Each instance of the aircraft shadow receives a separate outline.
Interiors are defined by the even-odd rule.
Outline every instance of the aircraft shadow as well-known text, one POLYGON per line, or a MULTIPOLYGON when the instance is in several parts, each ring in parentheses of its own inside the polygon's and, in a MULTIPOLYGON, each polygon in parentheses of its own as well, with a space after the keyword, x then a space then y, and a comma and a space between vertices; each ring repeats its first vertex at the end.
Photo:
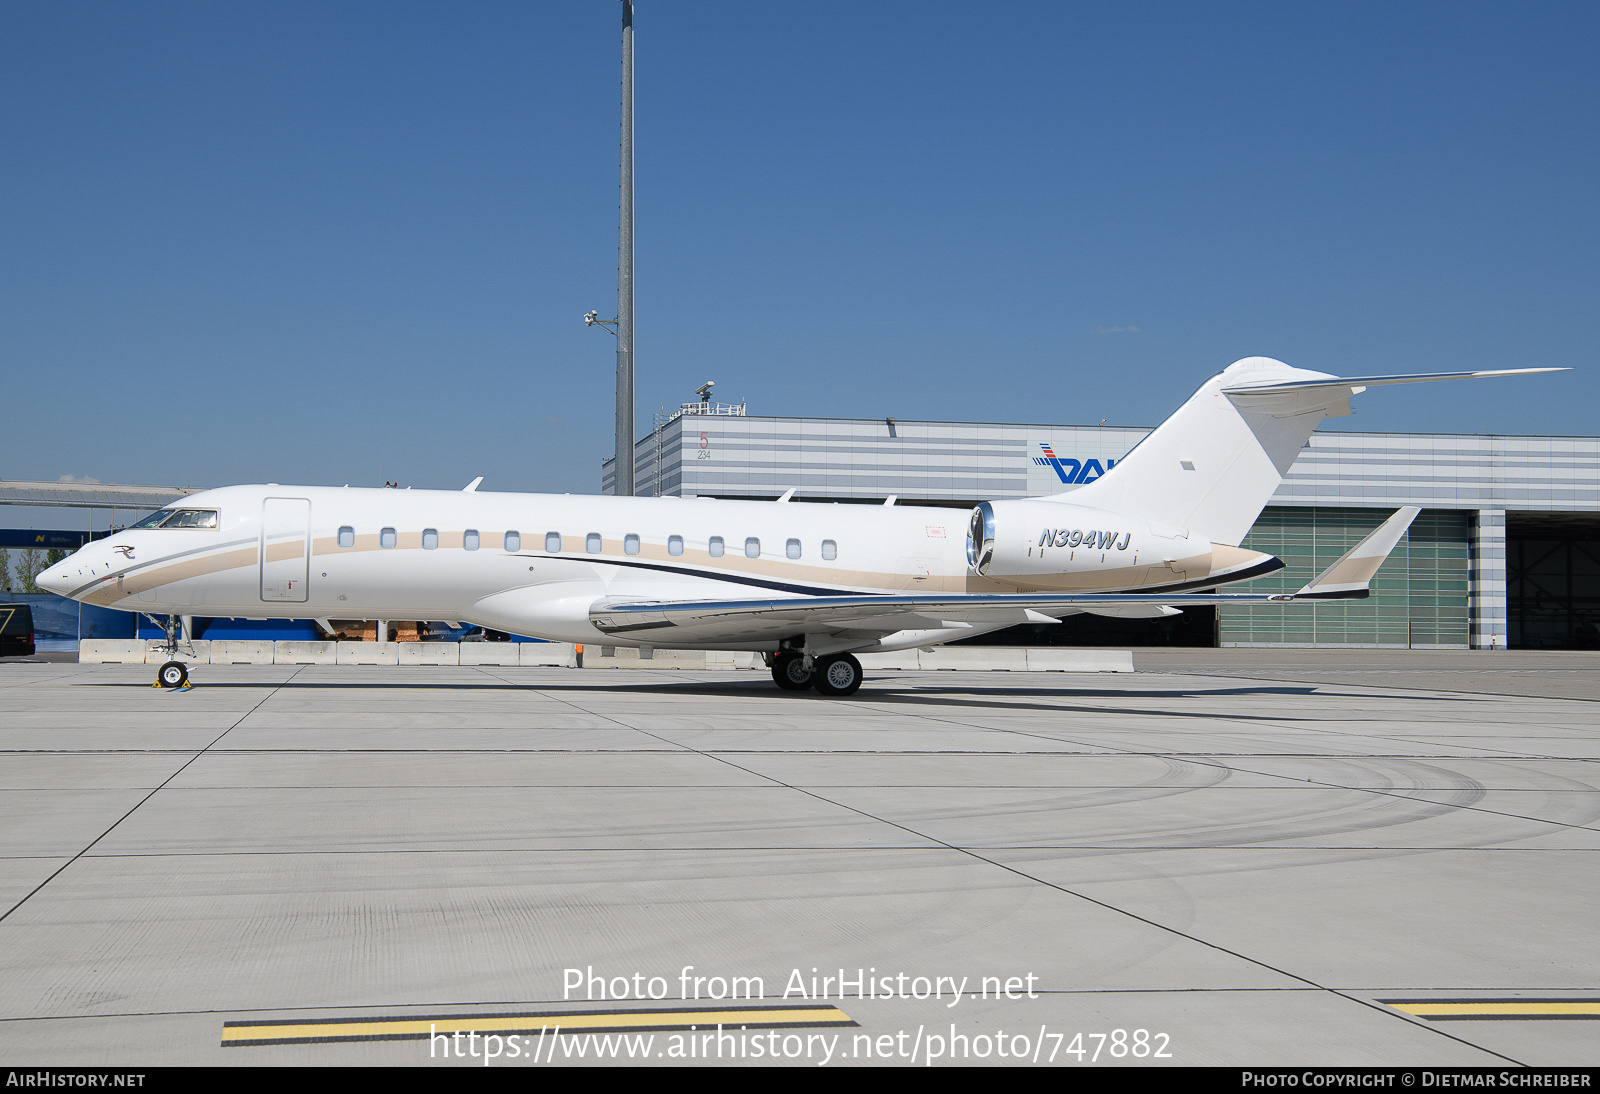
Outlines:
MULTIPOLYGON (((913 685, 903 690, 869 683, 849 700, 903 706, 1036 711, 1058 715, 1075 713, 1105 715, 1118 714, 1200 720, 1282 718, 1283 712, 1234 715, 1227 712, 1064 705, 1061 700, 1219 699, 1256 697, 1353 699, 1374 697, 1367 693, 1330 692, 1313 685, 1215 688, 1184 688, 1168 690, 1009 686, 983 687, 932 687, 913 685), (1054 703, 1028 702, 1032 699, 1055 699, 1054 703)), ((403 690, 415 691, 474 692, 618 693, 640 695, 692 695, 763 698, 788 702, 841 702, 810 692, 782 692, 764 678, 736 682, 664 681, 617 684, 519 684, 503 682, 348 682, 288 680, 277 684, 230 681, 196 683, 196 689, 261 689, 362 691, 403 690)), ((1490 697, 1467 693, 1455 695, 1397 695, 1391 692, 1384 698, 1430 702, 1481 702, 1490 697)), ((96 682, 79 687, 148 688, 148 683, 96 682)))

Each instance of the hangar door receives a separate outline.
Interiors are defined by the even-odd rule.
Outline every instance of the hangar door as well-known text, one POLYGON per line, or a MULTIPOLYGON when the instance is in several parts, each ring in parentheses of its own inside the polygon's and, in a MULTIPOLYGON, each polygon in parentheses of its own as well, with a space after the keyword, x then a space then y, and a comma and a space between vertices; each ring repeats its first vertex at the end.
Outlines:
POLYGON ((1509 646, 1516 649, 1600 649, 1600 524, 1588 513, 1523 514, 1510 512, 1507 517, 1507 594, 1509 646))
POLYGON ((308 598, 309 538, 309 500, 292 498, 266 498, 263 503, 260 548, 260 595, 263 602, 306 602, 308 598))

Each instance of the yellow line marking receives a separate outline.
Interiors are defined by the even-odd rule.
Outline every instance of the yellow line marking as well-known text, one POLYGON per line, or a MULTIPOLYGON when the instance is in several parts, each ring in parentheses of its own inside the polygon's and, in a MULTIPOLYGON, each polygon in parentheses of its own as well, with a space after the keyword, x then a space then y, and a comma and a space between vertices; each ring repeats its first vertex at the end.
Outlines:
POLYGON ((642 1029, 667 1030, 723 1026, 752 1028, 857 1025, 847 1014, 835 1007, 755 1007, 712 1010, 636 1011, 462 1015, 458 1014, 415 1018, 382 1017, 278 1022, 224 1023, 222 1047, 289 1042, 327 1042, 381 1039, 419 1039, 458 1032, 538 1034, 542 1030, 575 1033, 642 1029))
POLYGON ((1407 1013, 1424 1018, 1461 1016, 1510 1017, 1600 1016, 1600 1000, 1565 1001, 1420 1002, 1390 1003, 1385 1004, 1407 1013))

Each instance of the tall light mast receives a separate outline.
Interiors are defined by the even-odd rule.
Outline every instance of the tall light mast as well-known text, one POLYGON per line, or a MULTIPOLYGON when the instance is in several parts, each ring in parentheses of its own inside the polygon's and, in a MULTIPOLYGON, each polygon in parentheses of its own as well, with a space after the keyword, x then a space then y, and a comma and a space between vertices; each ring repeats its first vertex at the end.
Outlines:
POLYGON ((617 339, 616 409, 613 492, 615 496, 632 496, 635 492, 634 459, 634 197, 633 136, 633 0, 622 0, 621 154, 619 217, 618 307, 615 320, 601 320, 594 310, 584 316, 586 325, 609 327, 617 339))
POLYGON ((621 162, 620 177, 616 403, 615 496, 634 495, 634 176, 633 123, 633 0, 622 0, 621 162))

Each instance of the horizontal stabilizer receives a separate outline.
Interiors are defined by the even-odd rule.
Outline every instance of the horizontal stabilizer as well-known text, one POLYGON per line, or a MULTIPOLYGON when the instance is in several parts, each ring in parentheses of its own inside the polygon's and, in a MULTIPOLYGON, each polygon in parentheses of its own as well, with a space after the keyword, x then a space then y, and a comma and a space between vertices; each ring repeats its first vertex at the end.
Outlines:
POLYGON ((1420 511, 1418 507, 1407 506, 1400 509, 1337 561, 1295 594, 1295 599, 1323 599, 1364 598, 1369 595, 1371 579, 1388 557, 1420 511))
POLYGON ((1487 370, 1444 373, 1387 375, 1383 376, 1349 377, 1257 384, 1244 384, 1222 388, 1223 393, 1229 395, 1275 394, 1327 389, 1349 388, 1358 390, 1366 387, 1417 383, 1449 380, 1533 374, 1570 370, 1565 368, 1541 367, 1506 370, 1487 370))
POLYGON ((1555 367, 1425 374, 1341 377, 1291 366, 1266 357, 1240 359, 1209 380, 1181 407, 1098 478, 1049 498, 1138 518, 1191 532, 1214 544, 1238 547, 1324 418, 1349 415, 1351 398, 1370 387, 1563 371, 1555 367))

